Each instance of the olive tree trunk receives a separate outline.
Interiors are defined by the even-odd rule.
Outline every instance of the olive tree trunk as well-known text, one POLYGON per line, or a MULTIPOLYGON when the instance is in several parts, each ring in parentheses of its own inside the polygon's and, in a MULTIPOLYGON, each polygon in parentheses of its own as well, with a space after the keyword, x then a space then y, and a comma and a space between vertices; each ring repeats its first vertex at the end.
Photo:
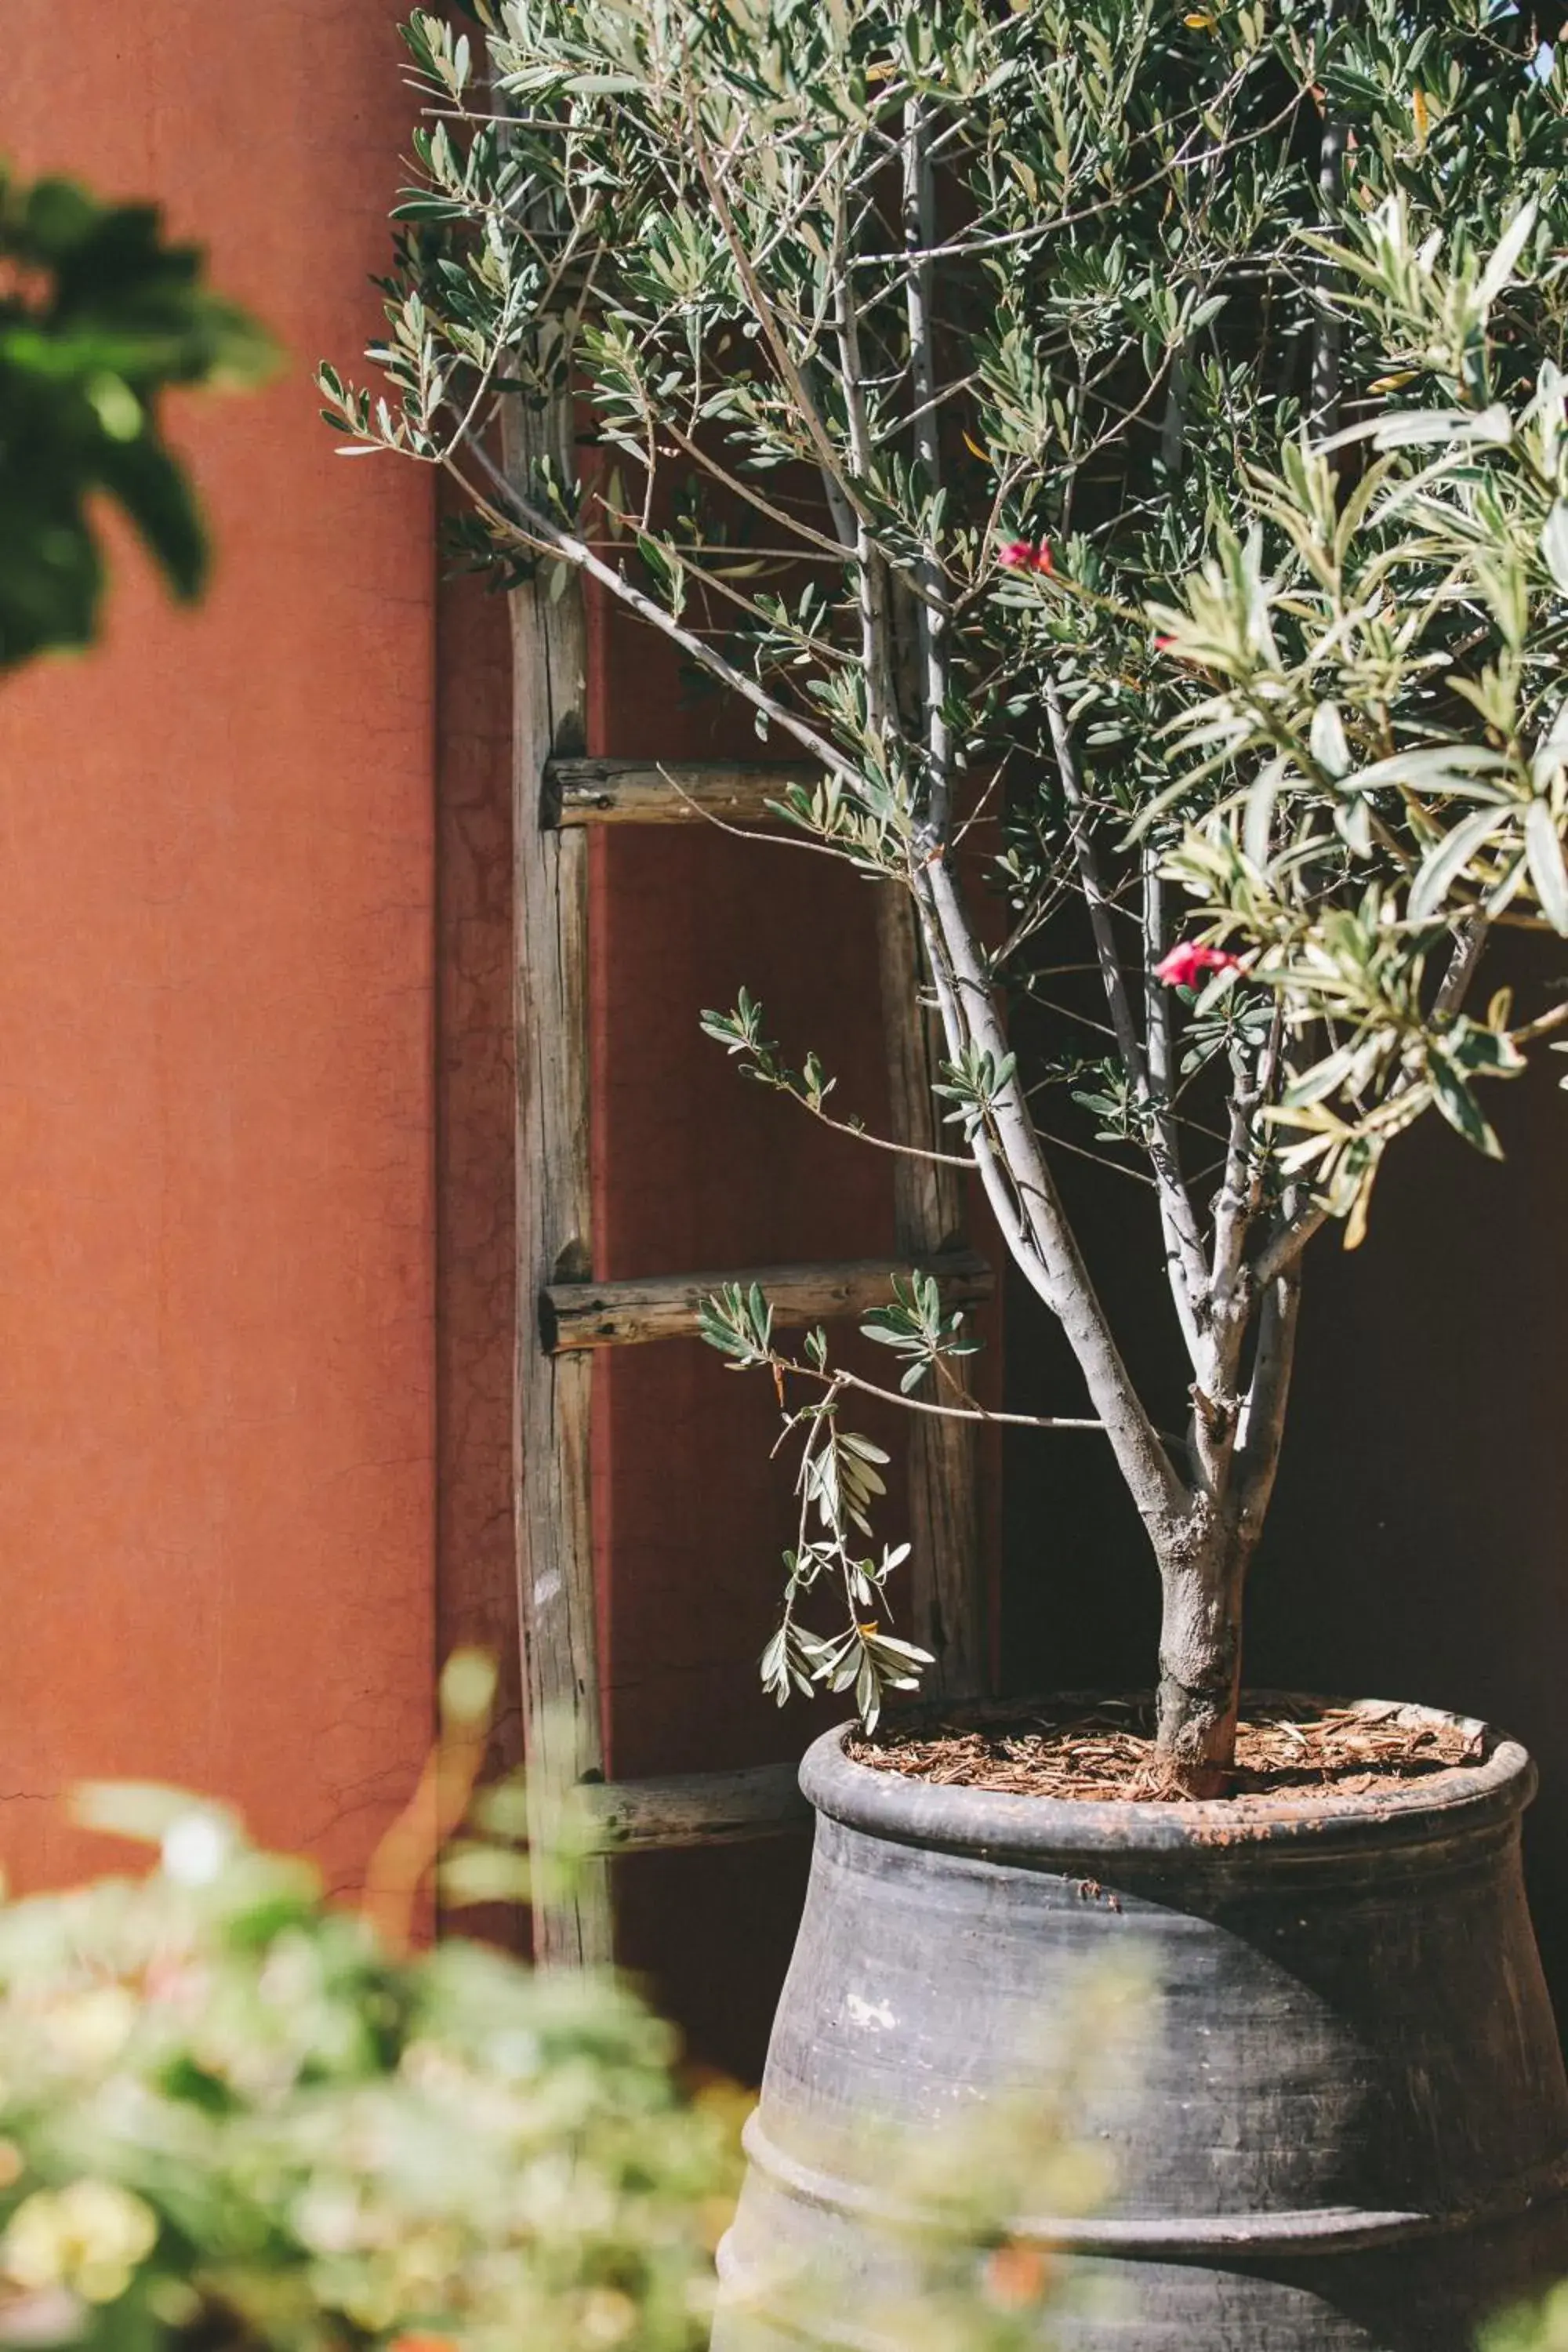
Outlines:
POLYGON ((1242 1615, 1247 1576, 1256 1542, 1226 1515, 1199 1508, 1191 1544, 1161 1562, 1163 1598, 1157 1709, 1157 1777, 1163 1785, 1197 1797, 1222 1794, 1234 1759, 1243 1658, 1242 1615))
POLYGON ((1272 1278, 1220 1334, 1225 1375, 1223 1402, 1216 1402, 1194 1387, 1193 1450, 1197 1475, 1181 1527, 1171 1538, 1151 1529, 1163 1587, 1156 1744, 1158 1777, 1167 1788, 1196 1796, 1221 1794, 1233 1767, 1243 1660, 1243 1611, 1247 1580, 1270 1503, 1280 1454, 1293 1367, 1300 1304, 1300 1255, 1272 1278), (1256 1314, 1256 1343, 1246 1383, 1237 1380, 1239 1340, 1256 1314))

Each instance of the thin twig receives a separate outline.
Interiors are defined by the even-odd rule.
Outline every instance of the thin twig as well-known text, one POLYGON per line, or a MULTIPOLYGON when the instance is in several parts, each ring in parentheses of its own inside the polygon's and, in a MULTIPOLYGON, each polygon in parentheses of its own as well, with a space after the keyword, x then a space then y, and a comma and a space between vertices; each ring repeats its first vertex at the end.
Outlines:
POLYGON ((1078 1416, 1040 1416, 989 1410, 980 1406, 958 1407, 945 1405, 887 1389, 838 1367, 831 1372, 773 1352, 766 1360, 776 1371, 793 1374, 829 1388, 847 1387, 906 1410, 947 1419, 1050 1430, 1104 1431, 1105 1423, 1097 1418, 1078 1416))
POLYGON ((702 667, 794 738, 854 790, 859 781, 857 770, 831 741, 793 713, 626 579, 616 569, 600 560, 579 537, 549 520, 521 494, 480 444, 473 441, 469 450, 502 502, 502 512, 462 478, 452 460, 447 466, 482 510, 507 526, 534 551, 568 562, 584 572, 698 661, 702 667))

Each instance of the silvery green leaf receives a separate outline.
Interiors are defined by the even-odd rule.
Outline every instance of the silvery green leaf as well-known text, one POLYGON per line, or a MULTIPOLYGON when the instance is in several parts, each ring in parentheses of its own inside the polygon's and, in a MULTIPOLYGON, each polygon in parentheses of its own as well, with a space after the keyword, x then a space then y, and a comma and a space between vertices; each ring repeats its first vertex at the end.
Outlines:
POLYGON ((1508 769, 1507 756, 1481 744, 1451 743, 1399 752, 1344 779, 1345 789, 1364 793, 1408 784, 1427 791, 1463 788, 1472 798, 1501 801, 1510 797, 1506 792, 1475 783, 1475 778, 1508 769))
POLYGON ((1354 1056, 1350 1048, 1343 1048, 1329 1055, 1290 1083, 1282 1099, 1288 1108, 1300 1108, 1321 1099, 1337 1089, 1350 1076, 1354 1056))
POLYGON ((1380 450, 1449 441, 1464 445, 1505 446, 1511 440, 1513 428, 1511 415, 1502 404, 1495 404, 1478 415, 1468 412, 1410 412, 1385 421, 1373 436, 1373 446, 1380 450))
POLYGON ((1434 410, 1399 412, 1390 415, 1364 419, 1311 444, 1314 454, 1326 455, 1363 441, 1376 440, 1380 447, 1385 448, 1426 441, 1438 442, 1454 437, 1456 428, 1466 423, 1466 411, 1446 408, 1434 410))
POLYGON ((1541 551, 1557 586, 1564 594, 1568 594, 1568 506, 1558 500, 1552 507, 1541 536, 1541 551))
POLYGON ((1489 842, 1505 820, 1496 806, 1489 805, 1473 812, 1453 827, 1425 860, 1410 893, 1409 912, 1412 920, 1421 921, 1441 909, 1450 886, 1475 856, 1489 842))
POLYGON ((1458 408, 1404 411, 1349 426, 1311 445, 1320 456, 1369 439, 1379 452, 1408 446, 1451 445, 1506 446, 1512 438, 1512 418, 1504 405, 1496 404, 1479 414, 1458 408))
POLYGON ((1568 764, 1568 696, 1559 706, 1544 736, 1541 739, 1531 762, 1532 780, 1538 791, 1546 790, 1560 769, 1568 764))
POLYGON ((1478 285, 1476 297, 1481 305, 1489 307, 1509 281, 1536 223, 1538 205, 1531 198, 1521 208, 1499 242, 1478 285))
POLYGON ((1268 761, 1248 792, 1243 830, 1243 851, 1251 865, 1260 867, 1268 862, 1273 820, 1279 790, 1290 767, 1288 760, 1282 757, 1268 761))
POLYGON ((1441 1051, 1433 1050, 1427 1057, 1433 1100, 1445 1119, 1468 1142, 1489 1158, 1501 1158, 1500 1145, 1464 1077, 1441 1051))
POLYGON ((1568 875, 1555 818, 1548 803, 1539 799, 1531 802, 1525 816, 1525 835, 1530 874, 1543 914, 1560 935, 1568 936, 1568 875))
POLYGON ((1347 797, 1336 802, 1333 815, 1335 830, 1356 856, 1364 858, 1370 855, 1372 846, 1372 814, 1369 802, 1365 797, 1347 797))
POLYGON ((924 1666, 933 1663, 932 1654, 913 1643, 889 1634, 879 1633, 869 1638, 869 1644, 880 1662, 884 1656, 914 1666, 924 1666))
POLYGON ((1522 885, 1527 870, 1526 856, 1522 847, 1508 859, 1499 881, 1489 893, 1484 902, 1484 911, 1489 919, 1493 919, 1506 911, 1522 885))
POLYGON ((1349 772, 1352 759, 1338 706, 1332 700, 1318 703, 1313 715, 1310 733, 1310 747, 1314 761, 1336 782, 1349 772))

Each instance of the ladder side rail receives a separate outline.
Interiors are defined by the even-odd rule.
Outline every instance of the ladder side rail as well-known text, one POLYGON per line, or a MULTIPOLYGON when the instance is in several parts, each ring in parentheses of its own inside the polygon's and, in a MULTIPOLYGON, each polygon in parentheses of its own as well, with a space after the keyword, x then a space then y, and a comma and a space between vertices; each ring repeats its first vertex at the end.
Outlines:
MULTIPOLYGON (((931 1696, 952 1701, 984 1695, 991 1680, 990 1598, 982 1520, 980 1431, 975 1423, 922 1413, 911 1416, 907 1438, 910 1606, 911 1634, 936 1660, 923 1685, 931 1696)), ((911 893, 889 881, 877 890, 879 961, 893 1139, 926 1154, 952 1147, 938 1117, 931 1085, 938 1073, 933 1024, 922 1001, 926 991, 917 912, 911 893)), ((967 1226, 963 1171, 927 1159, 900 1155, 894 1162, 894 1233, 897 1251, 917 1261, 965 1251, 967 1226)), ((970 1394, 966 1358, 949 1364, 960 1393, 944 1401, 962 1404, 970 1394)))
MULTIPOLYGON (((549 1284, 591 1276, 590 1071, 588 1044, 588 837, 581 831, 556 831, 543 821, 548 762, 585 751, 586 628, 577 578, 552 582, 545 566, 512 591, 514 946, 517 1109, 516 1197, 518 1298, 514 1398, 516 1555, 531 1843, 547 1849, 560 1792, 584 1780, 603 1780, 604 1746, 591 1507, 590 1435, 592 1356, 551 1355, 542 1343, 537 1303, 549 1284)), ((534 1956, 542 1964, 605 1965, 614 1954, 608 1864, 596 1858, 584 1864, 572 1892, 534 1909, 534 1956)), ((572 400, 563 391, 540 411, 509 400, 503 417, 504 463, 521 487, 546 456, 563 482, 575 478, 572 400)))

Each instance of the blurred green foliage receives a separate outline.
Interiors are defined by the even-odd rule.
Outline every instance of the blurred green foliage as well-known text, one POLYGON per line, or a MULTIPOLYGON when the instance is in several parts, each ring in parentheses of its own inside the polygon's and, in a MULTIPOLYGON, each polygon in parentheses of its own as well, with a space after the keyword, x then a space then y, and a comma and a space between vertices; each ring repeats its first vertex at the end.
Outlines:
MULTIPOLYGON (((489 1660, 459 1652, 441 1676, 441 1735, 417 1788, 372 1859, 361 1909, 329 1904, 310 1864, 256 1851, 231 1812, 175 1789, 114 1782, 79 1792, 78 1815, 90 1828, 156 1844, 153 1871, 0 1906, 0 2345, 85 2347, 101 2352, 702 2352, 716 2294, 712 2254, 738 2187, 740 2093, 681 2073, 673 2035, 624 1982, 605 1972, 540 1970, 473 1941, 409 1948, 419 1892, 439 1868, 447 1903, 549 1890, 580 1860, 584 1827, 561 1804, 559 1850, 543 1858, 519 1851, 530 1810, 515 1780, 478 1790, 496 1680, 489 1660)), ((935 2352, 1043 2352, 1046 2307, 1075 2291, 1047 2247, 1012 2237, 1007 2213, 1093 2206, 1105 2182, 1070 2135, 1081 2082, 1124 2047, 1141 1989, 1109 1980, 1088 1990, 1058 2096, 995 2107, 921 2144, 887 2146, 884 2173, 910 2220, 874 2313, 895 2342, 935 2352)), ((854 2282, 784 2273, 769 2291, 806 2335, 842 2302, 854 2282)))
POLYGON ((499 1953, 459 1939, 400 1958, 363 1916, 329 1906, 309 1865, 254 1851, 226 1813, 172 1790, 103 1791, 90 1817, 159 1834, 161 1864, 144 1879, 114 1878, 0 1910, 0 2341, 152 2352, 158 2346, 342 2347, 387 2341, 416 2352, 459 2336, 466 2346, 696 2352, 706 2337, 711 2244, 727 2214, 736 2119, 728 2095, 688 2095, 671 2072, 672 2036, 625 1987, 590 1974, 534 1972, 499 1953))
POLYGON ((1539 2305, 1510 2312, 1487 2328, 1480 2338, 1479 2352, 1568 2352, 1568 2283, 1558 2286, 1539 2305))
POLYGON ((143 205, 108 205, 65 180, 22 184, 0 170, 0 671, 53 647, 84 647, 96 635, 106 568, 90 507, 104 496, 127 515, 176 597, 193 599, 205 584, 208 549, 200 510, 187 475, 163 437, 161 400, 171 386, 254 383, 274 363, 274 345, 248 317, 204 286, 202 256, 193 247, 165 243, 158 212, 143 205))
MULTIPOLYGON (((411 2352, 544 2342, 563 2352, 695 2352, 706 2341, 713 2242, 727 2217, 736 2163, 736 2103, 727 2089, 690 2095, 676 2080, 673 2037, 626 1988, 605 1975, 539 1972, 475 1942, 410 1948, 419 1897, 459 1822, 527 1887, 515 1784, 476 1797, 497 1678, 482 1654, 457 1653, 440 1678, 440 1737, 416 1790, 372 1857, 361 1910, 330 1905, 310 1864, 255 1851, 231 1812, 174 1789, 110 1782, 79 1791, 77 1812, 87 1827, 157 1844, 155 1869, 0 1907, 0 2344, 82 2345, 123 2352, 222 2346, 294 2352, 384 2343, 411 2352)), ((551 1869, 573 1867, 570 1832, 551 1869)))

